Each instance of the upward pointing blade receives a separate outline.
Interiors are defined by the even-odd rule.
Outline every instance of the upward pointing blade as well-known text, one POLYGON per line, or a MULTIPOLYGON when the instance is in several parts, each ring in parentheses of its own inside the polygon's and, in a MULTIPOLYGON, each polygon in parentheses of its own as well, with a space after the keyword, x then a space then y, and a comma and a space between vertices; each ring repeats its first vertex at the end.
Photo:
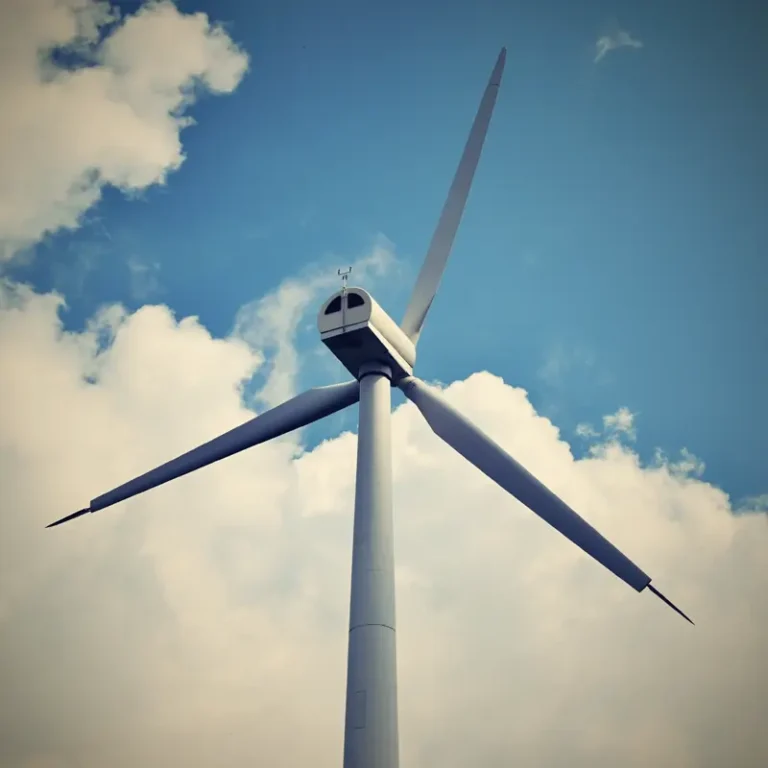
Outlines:
POLYGON ((415 285, 401 325, 404 332, 416 344, 418 340, 425 318, 435 296, 461 219, 496 101, 506 58, 506 48, 502 48, 491 75, 483 96, 461 159, 422 267, 415 285))
POLYGON ((338 411, 358 401, 359 397, 359 381, 349 382, 311 389, 198 447, 92 500, 89 507, 67 516, 45 527, 54 527, 89 512, 95 512, 139 494, 246 449, 300 428, 338 411))

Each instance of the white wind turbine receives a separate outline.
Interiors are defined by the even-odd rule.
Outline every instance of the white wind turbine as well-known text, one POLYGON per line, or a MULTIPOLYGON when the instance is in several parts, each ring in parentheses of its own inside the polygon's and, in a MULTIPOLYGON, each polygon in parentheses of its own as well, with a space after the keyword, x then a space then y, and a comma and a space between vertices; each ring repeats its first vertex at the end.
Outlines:
POLYGON ((435 433, 461 455, 553 527, 638 592, 648 588, 689 621, 685 615, 654 588, 648 576, 506 452, 413 373, 418 338, 442 276, 479 159, 501 81, 507 51, 502 48, 492 72, 423 265, 401 324, 394 322, 364 289, 345 286, 324 303, 317 318, 321 339, 355 378, 351 381, 307 391, 191 451, 92 500, 89 506, 46 527, 52 527, 90 512, 96 512, 231 455, 314 422, 359 401, 359 414, 344 747, 344 768, 396 768, 399 761, 396 668, 394 563, 391 483, 390 388, 397 385, 417 407, 435 433))

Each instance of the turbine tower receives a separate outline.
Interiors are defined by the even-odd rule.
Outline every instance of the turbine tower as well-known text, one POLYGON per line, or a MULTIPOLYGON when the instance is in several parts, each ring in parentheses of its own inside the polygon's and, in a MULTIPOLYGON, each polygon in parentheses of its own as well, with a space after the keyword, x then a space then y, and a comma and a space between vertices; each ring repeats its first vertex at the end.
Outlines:
POLYGON ((329 298, 319 310, 318 325, 321 339, 354 378, 345 383, 311 389, 220 436, 92 500, 88 507, 52 523, 48 528, 110 506, 241 451, 303 427, 360 401, 353 539, 344 750, 344 768, 397 768, 399 760, 396 668, 396 642, 390 422, 391 386, 398 386, 422 414, 434 432, 472 464, 636 591, 650 590, 690 622, 689 618, 651 585, 652 579, 462 414, 449 405, 438 392, 413 375, 417 343, 429 309, 436 294, 466 202, 497 97, 507 53, 502 49, 490 76, 443 209, 401 324, 395 323, 363 288, 345 286, 329 298))

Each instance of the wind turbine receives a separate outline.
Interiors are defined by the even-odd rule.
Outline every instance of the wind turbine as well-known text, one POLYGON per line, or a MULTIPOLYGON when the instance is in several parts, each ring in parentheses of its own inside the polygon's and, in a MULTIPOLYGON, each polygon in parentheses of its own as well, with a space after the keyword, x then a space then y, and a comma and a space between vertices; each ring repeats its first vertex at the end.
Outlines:
POLYGON ((220 436, 92 500, 88 507, 52 523, 48 528, 110 506, 224 458, 307 425, 360 401, 353 541, 344 749, 344 768, 396 768, 399 761, 396 668, 394 563, 391 481, 390 388, 395 385, 413 402, 436 434, 470 462, 527 507, 638 592, 647 588, 685 618, 691 620, 651 585, 652 579, 478 428, 413 373, 418 339, 439 284, 464 208, 497 97, 506 57, 503 47, 493 68, 450 190, 401 324, 394 322, 364 289, 344 286, 319 309, 318 325, 322 341, 355 378, 345 383, 310 389, 220 436))

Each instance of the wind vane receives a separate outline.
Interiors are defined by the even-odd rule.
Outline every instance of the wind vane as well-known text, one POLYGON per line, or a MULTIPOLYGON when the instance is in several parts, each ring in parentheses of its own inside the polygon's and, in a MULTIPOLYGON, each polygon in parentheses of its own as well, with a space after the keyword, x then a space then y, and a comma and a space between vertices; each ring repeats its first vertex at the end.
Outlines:
POLYGON ((337 274, 341 277, 342 281, 342 292, 346 294, 347 286, 347 282, 352 269, 350 265, 346 270, 338 269, 337 274))

